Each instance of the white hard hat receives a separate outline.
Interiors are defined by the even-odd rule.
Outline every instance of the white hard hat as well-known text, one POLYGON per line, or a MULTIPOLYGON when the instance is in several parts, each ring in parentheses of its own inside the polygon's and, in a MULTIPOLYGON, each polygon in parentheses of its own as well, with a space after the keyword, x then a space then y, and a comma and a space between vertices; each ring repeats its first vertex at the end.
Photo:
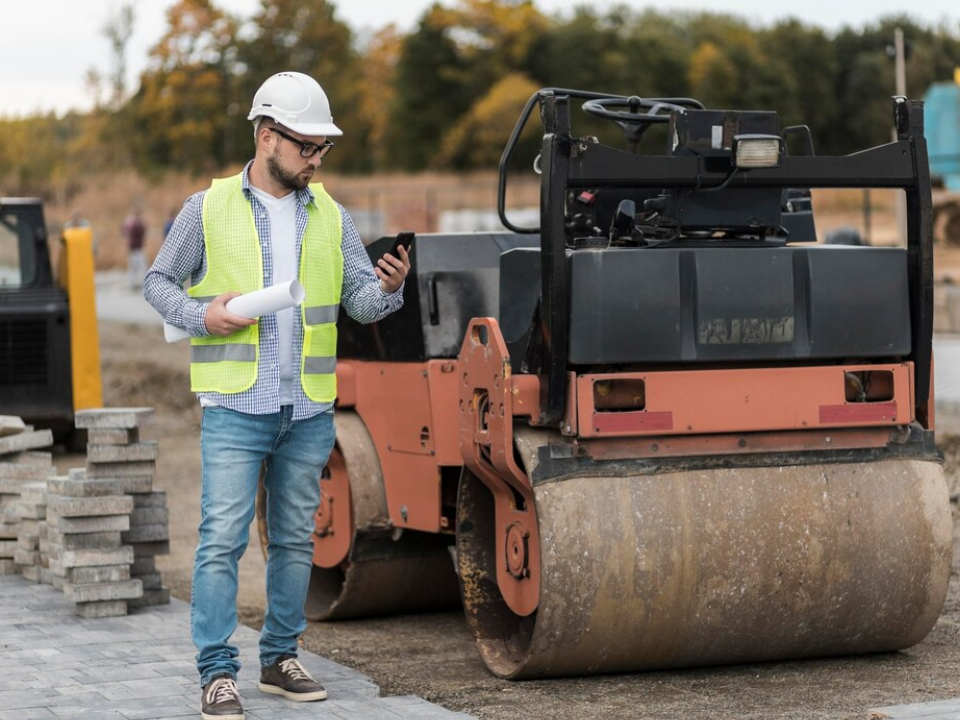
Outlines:
POLYGON ((333 122, 328 98, 319 84, 310 76, 297 72, 281 72, 270 77, 261 86, 255 95, 252 108, 247 119, 253 121, 260 117, 267 116, 296 132, 306 136, 340 136, 344 134, 333 122))

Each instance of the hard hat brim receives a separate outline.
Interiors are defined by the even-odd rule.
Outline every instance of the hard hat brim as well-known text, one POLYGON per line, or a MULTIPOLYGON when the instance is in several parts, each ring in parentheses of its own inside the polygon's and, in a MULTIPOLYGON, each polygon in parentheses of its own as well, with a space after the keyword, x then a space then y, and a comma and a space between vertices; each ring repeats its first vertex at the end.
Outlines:
POLYGON ((310 136, 331 136, 338 137, 343 135, 343 131, 333 123, 288 123, 266 112, 255 110, 250 112, 247 119, 253 121, 260 117, 265 117, 270 119, 297 133, 310 136))
POLYGON ((342 136, 344 132, 333 123, 301 124, 299 123, 286 124, 281 121, 279 122, 293 131, 305 136, 342 136))

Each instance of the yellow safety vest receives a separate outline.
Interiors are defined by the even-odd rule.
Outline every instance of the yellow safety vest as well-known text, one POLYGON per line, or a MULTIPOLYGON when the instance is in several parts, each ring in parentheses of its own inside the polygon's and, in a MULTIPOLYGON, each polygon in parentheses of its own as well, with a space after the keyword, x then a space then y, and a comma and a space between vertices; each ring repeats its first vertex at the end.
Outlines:
MULTIPOLYGON (((336 397, 336 323, 343 279, 342 229, 339 209, 319 182, 310 186, 316 200, 306 206, 308 218, 300 255, 299 278, 305 289, 305 298, 300 308, 304 331, 300 379, 307 398, 317 402, 333 402, 336 397)), ((207 271, 203 279, 188 290, 189 296, 208 302, 222 293, 234 291, 244 294, 263 288, 263 266, 260 240, 253 217, 251 204, 243 194, 241 174, 228 178, 215 180, 204 196, 202 212, 207 271)), ((192 338, 191 359, 191 389, 196 392, 238 393, 249 389, 256 383, 259 354, 259 323, 222 337, 216 336, 192 338)))

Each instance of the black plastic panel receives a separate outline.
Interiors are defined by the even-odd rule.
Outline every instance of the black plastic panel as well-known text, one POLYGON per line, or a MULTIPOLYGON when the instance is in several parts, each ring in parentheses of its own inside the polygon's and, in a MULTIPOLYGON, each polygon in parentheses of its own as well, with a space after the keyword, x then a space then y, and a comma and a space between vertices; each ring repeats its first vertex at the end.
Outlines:
MULTIPOLYGON (((352 320, 342 312, 338 321, 338 355, 343 358, 415 362, 438 358, 453 358, 458 354, 468 323, 472 318, 484 316, 497 317, 500 305, 500 255, 511 248, 539 246, 539 236, 498 233, 423 234, 416 237, 411 253, 412 267, 404 288, 404 308, 377 323, 363 325, 352 320)), ((366 249, 374 263, 391 247, 394 237, 389 235, 370 244, 366 249)), ((539 293, 539 274, 531 281, 539 293)))
POLYGON ((29 422, 43 422, 57 420, 73 420, 69 309, 66 294, 59 288, 37 289, 25 288, 0 292, 0 414, 13 414, 21 416, 29 422))
POLYGON ((725 362, 892 357, 911 353, 906 251, 892 248, 837 247, 789 248, 614 249, 568 253, 571 282, 571 330, 568 360, 573 365, 661 362, 725 362))

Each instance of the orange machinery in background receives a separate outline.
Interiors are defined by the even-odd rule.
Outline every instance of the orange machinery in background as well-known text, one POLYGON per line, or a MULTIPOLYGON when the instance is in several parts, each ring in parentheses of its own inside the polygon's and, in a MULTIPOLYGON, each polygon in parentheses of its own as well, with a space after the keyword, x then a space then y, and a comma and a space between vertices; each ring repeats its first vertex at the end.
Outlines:
MULTIPOLYGON (((421 235, 415 239, 403 310, 371 326, 339 320, 337 444, 321 483, 309 617, 327 619, 429 609, 461 602, 481 654, 492 673, 512 679, 889 651, 918 643, 932 628, 945 597, 952 553, 951 511, 932 416, 932 251, 930 193, 921 103, 895 98, 896 142, 843 157, 816 156, 806 127, 783 128, 773 111, 710 111, 691 99, 605 96, 583 91, 551 89, 538 92, 525 107, 501 162, 500 211, 507 232, 421 235), (899 187, 907 196, 909 243, 905 249, 817 244, 810 187, 899 187), (536 107, 543 123, 540 227, 516 228, 505 211, 507 168, 523 127, 536 107), (626 135, 624 150, 572 129, 571 105, 580 101, 591 122, 613 121, 626 135)), ((377 259, 393 240, 384 237, 367 249, 377 259)))

